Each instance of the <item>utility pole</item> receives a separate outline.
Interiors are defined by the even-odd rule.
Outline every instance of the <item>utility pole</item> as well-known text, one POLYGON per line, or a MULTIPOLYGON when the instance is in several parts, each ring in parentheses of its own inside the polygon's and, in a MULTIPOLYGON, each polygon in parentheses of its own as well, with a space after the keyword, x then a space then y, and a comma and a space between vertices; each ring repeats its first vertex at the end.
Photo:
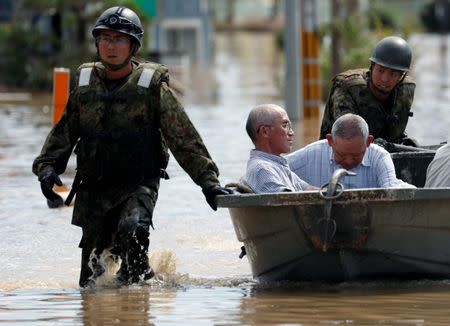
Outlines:
POLYGON ((299 33, 299 26, 301 26, 301 20, 299 3, 302 1, 292 0, 285 0, 285 18, 284 41, 286 68, 285 79, 285 88, 286 110, 291 120, 296 121, 302 120, 303 112, 303 87, 301 79, 301 66, 299 62, 303 61, 301 60, 299 48, 302 43, 301 37, 301 33, 299 33))
POLYGON ((332 0, 332 19, 331 42, 331 76, 337 75, 341 70, 341 58, 340 51, 341 53, 342 43, 341 34, 339 30, 336 26, 336 22, 340 20, 341 15, 341 11, 340 0, 332 0))

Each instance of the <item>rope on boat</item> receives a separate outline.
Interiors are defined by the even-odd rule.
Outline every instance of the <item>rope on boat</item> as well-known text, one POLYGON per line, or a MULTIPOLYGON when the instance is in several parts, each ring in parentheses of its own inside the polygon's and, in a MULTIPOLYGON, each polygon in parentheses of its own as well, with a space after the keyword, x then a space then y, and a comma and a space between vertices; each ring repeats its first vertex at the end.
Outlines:
POLYGON ((322 251, 325 252, 328 250, 329 243, 331 242, 336 232, 337 227, 336 222, 332 217, 332 210, 333 200, 341 196, 344 190, 344 186, 339 182, 342 177, 347 175, 350 176, 354 176, 357 174, 344 169, 337 169, 333 174, 330 179, 329 183, 324 184, 319 191, 320 196, 325 199, 324 210, 324 217, 317 221, 319 233, 321 239, 322 247, 322 251))

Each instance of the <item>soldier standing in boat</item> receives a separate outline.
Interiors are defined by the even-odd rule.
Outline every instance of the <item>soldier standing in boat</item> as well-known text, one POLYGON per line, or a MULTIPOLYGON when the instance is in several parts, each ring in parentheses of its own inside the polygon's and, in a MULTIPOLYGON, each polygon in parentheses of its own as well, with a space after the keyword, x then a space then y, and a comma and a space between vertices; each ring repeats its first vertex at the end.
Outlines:
POLYGON ((405 130, 409 117, 413 115, 411 111, 415 88, 415 81, 407 74, 411 65, 412 51, 406 40, 396 36, 391 36, 383 39, 374 47, 370 60, 371 64, 369 69, 356 69, 343 72, 333 77, 331 90, 325 108, 320 131, 320 138, 324 139, 330 133, 334 121, 345 113, 351 113, 358 114, 368 122, 370 134, 375 137, 375 142, 381 144, 388 142, 412 146, 417 146, 416 141, 406 136, 405 130))
POLYGON ((100 61, 81 65, 77 71, 76 86, 71 92, 63 116, 49 134, 40 154, 33 163, 33 172, 38 176, 43 194, 47 197, 49 206, 56 207, 63 203, 61 197, 52 191, 54 183, 61 184, 59 174, 63 173, 73 149, 77 156, 77 174, 73 187, 76 192, 72 223, 82 228, 83 233, 80 245, 82 249, 81 269, 79 284, 84 287, 95 283, 96 278, 105 272, 102 262, 106 257, 120 257, 122 262, 116 278, 122 283, 131 284, 151 278, 154 274, 148 262, 149 232, 152 221, 153 210, 157 200, 160 178, 167 178, 168 148, 195 183, 201 187, 209 205, 216 211, 215 196, 229 194, 231 190, 221 187, 218 178, 219 173, 202 140, 180 103, 168 85, 168 69, 160 64, 138 61, 134 57, 141 45, 143 30, 140 19, 132 10, 122 7, 112 7, 103 12, 98 18, 92 32, 100 61))

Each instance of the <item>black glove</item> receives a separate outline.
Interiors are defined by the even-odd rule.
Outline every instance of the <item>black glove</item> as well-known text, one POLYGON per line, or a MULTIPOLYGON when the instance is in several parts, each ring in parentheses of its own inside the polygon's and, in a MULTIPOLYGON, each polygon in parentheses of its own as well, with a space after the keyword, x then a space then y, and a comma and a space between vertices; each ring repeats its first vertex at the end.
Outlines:
POLYGON ((376 138, 373 143, 378 145, 382 147, 387 151, 390 153, 401 151, 396 147, 396 144, 389 142, 384 139, 379 137, 380 138, 376 138))
POLYGON ((403 145, 415 147, 419 147, 419 145, 417 141, 418 140, 416 140, 412 138, 406 137, 401 140, 401 144, 403 145))
POLYGON ((202 191, 206 198, 206 200, 212 209, 215 211, 217 210, 217 206, 215 200, 216 196, 219 195, 226 195, 233 194, 233 191, 230 189, 218 186, 212 186, 212 187, 204 189, 202 191))
POLYGON ((49 208, 55 208, 59 207, 63 205, 63 198, 53 191, 53 187, 55 183, 59 186, 62 186, 62 182, 58 175, 52 170, 48 170, 40 175, 38 179, 40 182, 41 190, 44 195, 47 199, 47 203, 49 208))
POLYGON ((386 149, 388 146, 388 142, 384 139, 380 137, 376 138, 373 142, 373 143, 378 145, 386 149))

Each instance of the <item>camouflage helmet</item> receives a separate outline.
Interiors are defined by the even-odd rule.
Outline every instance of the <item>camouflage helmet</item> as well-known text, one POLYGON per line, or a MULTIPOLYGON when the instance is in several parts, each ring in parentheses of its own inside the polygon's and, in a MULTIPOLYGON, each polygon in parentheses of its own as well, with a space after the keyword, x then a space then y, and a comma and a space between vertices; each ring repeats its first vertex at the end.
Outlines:
POLYGON ((390 36, 385 38, 378 42, 376 46, 374 47, 370 61, 385 67, 406 72, 409 70, 411 62, 412 55, 412 51, 410 47, 406 41, 400 37, 396 36, 390 36))
POLYGON ((104 11, 98 18, 92 31, 92 35, 96 38, 99 34, 100 30, 112 30, 130 35, 133 39, 137 41, 140 46, 141 44, 141 39, 143 35, 143 30, 141 22, 139 18, 135 12, 130 9, 123 7, 112 7, 104 11))

